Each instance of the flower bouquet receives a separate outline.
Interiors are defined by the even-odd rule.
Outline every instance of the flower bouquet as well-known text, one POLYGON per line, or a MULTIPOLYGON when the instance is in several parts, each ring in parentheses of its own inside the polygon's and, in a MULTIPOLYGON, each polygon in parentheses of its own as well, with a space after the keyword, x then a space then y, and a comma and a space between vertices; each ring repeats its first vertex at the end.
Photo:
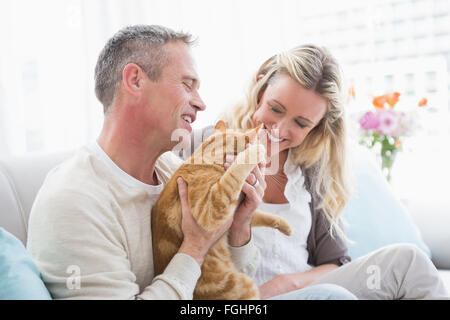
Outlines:
MULTIPOLYGON (((366 112, 359 120, 360 127, 362 131, 360 144, 364 145, 369 148, 378 148, 377 152, 381 159, 381 168, 386 177, 389 182, 391 181, 391 172, 397 153, 401 150, 402 144, 402 138, 410 135, 416 125, 414 116, 405 112, 395 110, 394 108, 399 100, 400 93, 394 92, 372 98, 372 103, 376 110, 366 112)), ((419 107, 425 107, 428 99, 424 98, 418 103, 419 107)))

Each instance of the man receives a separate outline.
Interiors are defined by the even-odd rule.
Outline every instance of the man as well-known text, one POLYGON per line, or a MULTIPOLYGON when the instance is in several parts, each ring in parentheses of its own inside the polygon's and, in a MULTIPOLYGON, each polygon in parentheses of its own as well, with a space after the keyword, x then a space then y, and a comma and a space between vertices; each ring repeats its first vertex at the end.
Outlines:
MULTIPOLYGON (((169 151, 178 143, 170 140, 173 131, 182 128, 191 131, 191 123, 195 120, 197 112, 205 110, 205 105, 198 93, 199 80, 190 50, 191 38, 189 34, 175 32, 165 27, 140 25, 122 29, 109 40, 100 54, 95 71, 96 94, 104 107, 104 125, 97 142, 80 149, 74 156, 50 172, 36 198, 30 217, 27 247, 41 272, 43 279, 53 298, 62 299, 74 298, 89 299, 192 299, 193 291, 200 274, 200 267, 209 248, 228 230, 232 256, 238 268, 249 274, 254 272, 259 262, 259 253, 251 240, 250 223, 252 214, 262 199, 265 183, 257 165, 244 187, 245 199, 235 212, 234 218, 216 230, 208 232, 196 223, 184 201, 182 221, 183 243, 163 273, 154 278, 150 218, 151 210, 165 183, 182 162, 169 151), (257 176, 259 185, 252 188, 257 176)), ((180 180, 179 190, 182 200, 186 200, 187 186, 180 180)))

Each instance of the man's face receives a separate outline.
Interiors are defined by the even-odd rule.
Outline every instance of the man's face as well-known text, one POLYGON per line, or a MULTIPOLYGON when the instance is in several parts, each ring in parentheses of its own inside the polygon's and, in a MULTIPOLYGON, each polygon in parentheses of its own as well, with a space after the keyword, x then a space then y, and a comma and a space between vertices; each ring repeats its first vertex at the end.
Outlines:
POLYGON ((146 115, 149 125, 160 133, 162 139, 170 139, 173 132, 177 129, 184 129, 190 132, 192 131, 191 123, 195 121, 197 111, 203 111, 206 107, 198 92, 199 86, 199 80, 189 46, 181 42, 169 42, 165 46, 169 61, 163 69, 159 81, 149 81, 146 90, 145 103, 146 115))

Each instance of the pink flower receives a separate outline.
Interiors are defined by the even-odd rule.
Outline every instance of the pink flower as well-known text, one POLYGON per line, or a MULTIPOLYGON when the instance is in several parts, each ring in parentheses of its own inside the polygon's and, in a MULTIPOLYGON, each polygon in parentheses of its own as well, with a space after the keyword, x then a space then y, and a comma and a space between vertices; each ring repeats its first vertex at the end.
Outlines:
POLYGON ((398 125, 400 129, 401 135, 409 136, 410 135, 417 129, 417 124, 416 120, 417 114, 412 113, 408 114, 402 112, 399 117, 399 125, 398 125))
POLYGON ((378 129, 380 122, 377 116, 373 112, 369 111, 370 112, 366 112, 360 119, 359 122, 362 129, 367 130, 378 129))
POLYGON ((396 135, 400 132, 397 131, 399 122, 396 114, 395 111, 391 110, 380 110, 382 111, 378 112, 378 116, 380 123, 378 129, 378 130, 381 134, 392 135, 392 134, 396 135))

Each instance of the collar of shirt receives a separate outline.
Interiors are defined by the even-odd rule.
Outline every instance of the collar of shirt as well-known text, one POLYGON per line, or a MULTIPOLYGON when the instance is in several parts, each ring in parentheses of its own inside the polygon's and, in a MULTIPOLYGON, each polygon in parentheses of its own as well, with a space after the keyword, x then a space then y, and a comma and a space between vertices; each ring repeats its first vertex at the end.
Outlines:
POLYGON ((301 202, 302 203, 311 203, 311 197, 310 193, 306 190, 305 185, 305 178, 302 171, 300 166, 293 163, 291 150, 289 148, 289 153, 283 168, 284 172, 288 179, 285 189, 284 194, 289 203, 294 204, 301 202))
POLYGON ((157 170, 155 170, 157 175, 158 181, 161 182, 157 185, 150 185, 143 182, 135 178, 124 171, 111 159, 99 145, 96 141, 87 146, 93 152, 95 156, 103 162, 109 168, 111 173, 125 185, 132 188, 138 188, 145 189, 149 195, 155 194, 159 194, 163 188, 163 183, 161 183, 162 180, 157 170))

